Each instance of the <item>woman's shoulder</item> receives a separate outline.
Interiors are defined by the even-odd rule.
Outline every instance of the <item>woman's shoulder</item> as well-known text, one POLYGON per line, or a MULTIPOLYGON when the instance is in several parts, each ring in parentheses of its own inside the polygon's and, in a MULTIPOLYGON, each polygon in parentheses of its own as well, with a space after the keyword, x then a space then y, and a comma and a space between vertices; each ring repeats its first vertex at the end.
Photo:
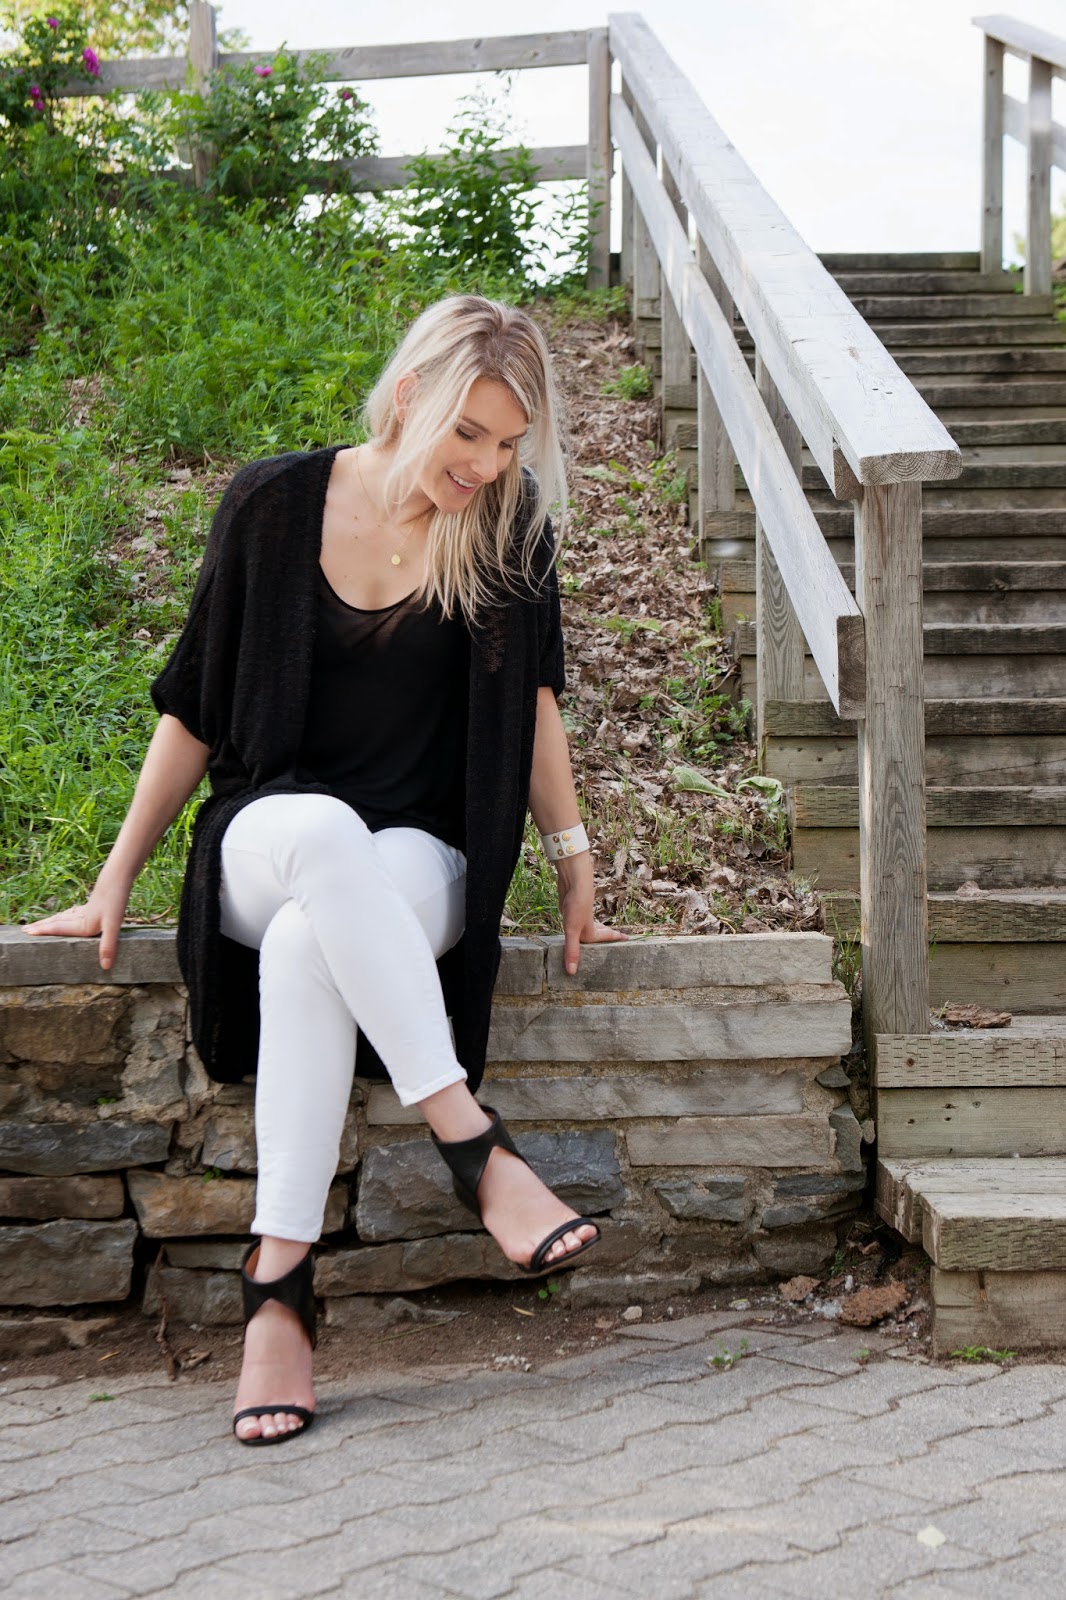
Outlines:
POLYGON ((336 452, 334 448, 322 448, 311 450, 294 450, 252 460, 239 467, 230 479, 220 504, 232 513, 245 505, 261 490, 315 470, 336 452))

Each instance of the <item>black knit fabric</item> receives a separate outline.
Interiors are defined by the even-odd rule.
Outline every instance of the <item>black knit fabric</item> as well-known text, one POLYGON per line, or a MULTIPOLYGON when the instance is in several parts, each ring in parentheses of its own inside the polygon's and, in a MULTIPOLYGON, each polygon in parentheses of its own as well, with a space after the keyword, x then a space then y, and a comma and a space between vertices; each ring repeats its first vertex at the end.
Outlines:
MULTIPOLYGON (((228 939, 220 930, 221 840, 240 807, 267 793, 331 791, 298 764, 310 686, 325 491, 338 446, 256 460, 234 475, 215 514, 185 628, 150 691, 157 710, 174 716, 209 749, 210 793, 197 812, 183 886, 177 937, 178 959, 189 993, 191 1035, 208 1073, 231 1083, 255 1071, 258 1044, 258 952, 228 939)), ((537 588, 487 607, 470 629, 465 789, 467 849, 465 934, 437 963, 460 1060, 474 1089, 483 1076, 493 989, 500 959, 499 920, 521 845, 528 799, 539 685, 561 692, 566 681, 552 530, 549 520, 537 548, 537 588)), ((387 1078, 383 1065, 361 1029, 355 1070, 363 1077, 387 1078)), ((524 468, 527 495, 515 529, 516 549, 526 522, 534 483, 524 468)))

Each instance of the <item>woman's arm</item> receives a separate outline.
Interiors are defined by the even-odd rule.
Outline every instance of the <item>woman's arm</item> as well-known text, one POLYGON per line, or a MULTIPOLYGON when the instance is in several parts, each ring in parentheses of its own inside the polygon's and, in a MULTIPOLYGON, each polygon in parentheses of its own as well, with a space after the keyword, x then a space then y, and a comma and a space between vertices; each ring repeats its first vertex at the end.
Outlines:
MULTIPOLYGON (((529 809, 539 833, 549 833, 580 821, 567 741, 553 688, 541 687, 538 691, 536 730, 531 774, 529 809)), ((596 921, 594 910, 594 878, 591 851, 587 851, 555 862, 564 937, 564 966, 571 975, 578 970, 581 944, 622 940, 627 936, 596 921)))
POLYGON ((36 934, 100 936, 99 964, 106 970, 113 964, 122 920, 134 881, 154 847, 199 785, 206 771, 209 748, 194 737, 175 716, 163 714, 158 723, 147 750, 129 810, 113 846, 86 902, 28 925, 26 932, 36 934))

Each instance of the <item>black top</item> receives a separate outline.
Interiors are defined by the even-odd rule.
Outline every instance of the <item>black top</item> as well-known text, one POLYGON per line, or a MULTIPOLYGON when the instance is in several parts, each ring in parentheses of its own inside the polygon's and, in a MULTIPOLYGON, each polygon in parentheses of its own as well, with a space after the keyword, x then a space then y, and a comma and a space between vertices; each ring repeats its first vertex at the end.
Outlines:
POLYGON ((463 850, 465 838, 463 792, 467 719, 468 633, 458 615, 446 619, 437 601, 425 608, 412 594, 385 608, 365 609, 351 605, 335 592, 320 566, 309 698, 299 763, 354 809, 374 832, 393 826, 419 827, 463 850))
MULTIPOLYGON (((194 1044, 209 1075, 233 1083, 255 1069, 258 1040, 258 951, 223 936, 220 925, 221 844, 227 825, 242 807, 265 793, 330 792, 296 761, 305 726, 313 647, 324 506, 330 470, 339 445, 251 462, 233 477, 215 513, 186 623, 150 692, 157 710, 173 715, 208 748, 211 791, 197 811, 182 890, 176 949, 189 996, 189 1024, 194 1044)), ((520 594, 483 610, 471 625, 465 795, 467 832, 464 933, 437 964, 447 1009, 453 1020, 458 1056, 475 1091, 484 1071, 493 989, 500 961, 500 917, 523 837, 534 743, 538 686, 563 691, 565 673, 553 531, 548 521, 536 549, 535 581, 520 594)), ((385 1079, 387 1071, 360 1028, 356 1074, 385 1079)), ((524 466, 522 499, 512 539, 517 550, 536 494, 536 480, 524 466)))

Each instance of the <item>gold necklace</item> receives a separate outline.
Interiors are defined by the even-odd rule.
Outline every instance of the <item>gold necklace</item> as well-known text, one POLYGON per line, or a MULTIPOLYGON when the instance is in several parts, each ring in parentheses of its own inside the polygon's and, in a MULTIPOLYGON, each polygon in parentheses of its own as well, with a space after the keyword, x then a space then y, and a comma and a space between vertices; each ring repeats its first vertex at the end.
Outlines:
MULTIPOLYGON (((357 448, 355 463, 357 474, 364 494, 369 504, 373 507, 373 502, 366 487, 362 473, 357 448)), ((400 550, 394 550, 390 558, 391 563, 394 567, 402 564, 402 556, 400 550)), ((404 549, 411 536, 410 530, 405 537, 404 549)), ((379 527, 382 525, 379 520, 379 527)))

